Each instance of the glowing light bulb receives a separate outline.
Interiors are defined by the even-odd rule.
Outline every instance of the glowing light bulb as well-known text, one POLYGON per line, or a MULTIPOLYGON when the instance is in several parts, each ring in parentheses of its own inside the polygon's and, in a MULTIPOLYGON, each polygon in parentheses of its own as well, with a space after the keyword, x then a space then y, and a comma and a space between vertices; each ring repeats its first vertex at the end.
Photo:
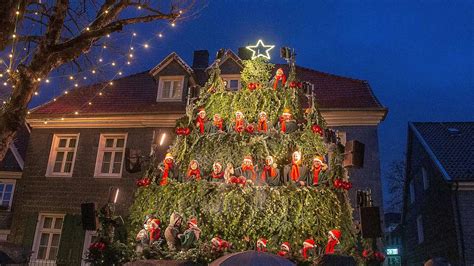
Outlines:
POLYGON ((12 38, 16 38, 16 34, 14 34, 13 33, 12 38))
POLYGON ((28 111, 27 114, 30 114, 32 112, 28 111))
POLYGON ((123 74, 120 70, 118 73, 118 75, 122 75, 123 74))
POLYGON ((69 76, 69 79, 72 80, 75 78, 73 76, 69 76))
POLYGON ((129 57, 132 58, 133 58, 133 54, 129 54, 129 57))
POLYGON ((64 91, 65 94, 69 94, 68 93, 67 89, 66 91, 64 91))
POLYGON ((86 27, 86 30, 89 31, 91 29, 88 27, 86 27))
POLYGON ((164 36, 162 35, 164 34, 160 33, 157 35, 161 38, 164 36))
POLYGON ((88 102, 89 105, 92 105, 92 102, 88 102))
POLYGON ((73 85, 76 87, 80 86, 76 83, 73 85))
POLYGON ((18 11, 15 12, 17 16, 18 15, 21 13, 18 11))
POLYGON ((106 49, 108 47, 105 45, 103 45, 103 48, 106 49))
POLYGON ((45 82, 48 83, 51 81, 48 79, 46 79, 45 82))
POLYGON ((74 114, 77 115, 80 113, 77 111, 75 111, 74 114))
POLYGON ((117 64, 114 62, 112 62, 111 65, 114 66, 117 64))
POLYGON ((175 22, 172 22, 171 25, 173 27, 177 26, 176 25, 175 22))
POLYGON ((92 73, 95 74, 96 72, 96 70, 92 70, 92 73))
POLYGON ((106 37, 109 38, 110 38, 110 34, 107 34, 106 37))
POLYGON ((127 65, 130 65, 132 63, 129 61, 127 61, 127 65))
POLYGON ((34 92, 34 95, 37 96, 38 94, 38 92, 34 92))
POLYGON ((134 36, 134 37, 138 35, 134 32, 133 33, 132 35, 134 36))
POLYGON ((144 45, 144 48, 149 48, 149 46, 146 42, 144 45))
POLYGON ((99 58, 99 62, 103 62, 103 59, 101 58, 99 58))
POLYGON ((6 86, 8 85, 7 82, 4 82, 3 85, 6 86))
POLYGON ((55 98, 53 99, 54 103, 57 99, 55 98))
POLYGON ((62 117, 61 120, 64 121, 64 117, 62 117))
POLYGON ((104 93, 100 92, 99 95, 102 96, 103 94, 104 93))
POLYGON ((111 81, 110 80, 109 85, 113 85, 113 82, 111 81))

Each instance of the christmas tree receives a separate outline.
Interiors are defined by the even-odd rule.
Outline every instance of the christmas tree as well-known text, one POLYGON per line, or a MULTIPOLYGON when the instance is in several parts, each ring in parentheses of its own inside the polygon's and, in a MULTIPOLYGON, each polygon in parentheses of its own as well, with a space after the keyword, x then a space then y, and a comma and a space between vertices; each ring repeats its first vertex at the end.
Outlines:
MULTIPOLYGON (((352 212, 347 191, 351 186, 342 164, 344 148, 333 131, 328 129, 317 108, 317 101, 303 83, 297 79, 294 64, 290 59, 288 79, 282 69, 278 69, 272 78, 273 65, 263 58, 242 61, 244 67, 241 73, 241 90, 229 91, 221 77, 218 64, 214 64, 209 74, 209 79, 196 99, 188 106, 185 116, 176 122, 177 136, 164 161, 152 160, 144 178, 137 182, 138 186, 135 202, 131 208, 130 221, 131 242, 135 242, 135 234, 145 225, 154 221, 156 225, 145 226, 145 231, 164 230, 171 218, 182 217, 184 223, 176 225, 177 232, 185 230, 187 220, 190 229, 199 228, 199 234, 190 234, 195 238, 191 245, 181 248, 182 252, 177 252, 179 243, 164 245, 158 244, 147 246, 155 241, 146 238, 146 252, 140 250, 139 257, 156 258, 191 259, 195 261, 208 261, 221 256, 223 252, 232 252, 264 247, 276 253, 282 247, 290 247, 289 256, 295 260, 301 261, 305 259, 302 252, 303 244, 313 243, 311 260, 333 250, 325 250, 331 235, 340 254, 351 254, 356 241, 352 221, 352 212), (232 245, 222 249, 218 247, 217 240, 225 240, 232 245)), ((177 241, 184 244, 181 234, 177 241)))

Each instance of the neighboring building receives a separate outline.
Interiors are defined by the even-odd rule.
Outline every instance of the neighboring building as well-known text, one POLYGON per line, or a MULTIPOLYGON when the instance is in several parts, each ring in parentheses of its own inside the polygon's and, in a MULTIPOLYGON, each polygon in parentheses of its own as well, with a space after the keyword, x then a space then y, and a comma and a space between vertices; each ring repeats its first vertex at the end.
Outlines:
MULTIPOLYGON (((173 52, 151 70, 115 80, 111 87, 104 83, 76 89, 31 111, 28 121, 32 128, 32 135, 28 149, 28 156, 14 205, 15 209, 11 240, 33 250, 32 260, 64 262, 78 264, 95 233, 82 231, 80 216, 80 203, 95 201, 99 207, 106 202, 110 185, 120 187, 120 195, 116 211, 126 216, 136 188, 135 180, 142 176, 143 172, 132 174, 126 171, 125 156, 127 148, 148 156, 153 147, 157 149, 157 154, 163 156, 173 137, 175 121, 184 115, 188 99, 188 91, 192 97, 206 81, 209 67, 209 53, 205 51, 195 51, 192 68, 173 52), (94 97, 93 105, 87 104, 94 97)), ((300 80, 311 82, 322 113, 329 126, 340 130, 344 139, 357 139, 366 146, 364 168, 350 170, 354 187, 352 193, 359 189, 370 187, 374 193, 375 204, 381 206, 382 202, 378 142, 378 125, 385 117, 387 111, 374 96, 367 82, 324 73, 297 66, 297 74, 300 80)), ((237 90, 241 87, 239 74, 242 69, 241 59, 246 55, 238 56, 228 49, 221 61, 212 64, 219 64, 222 76, 227 82, 228 90, 237 90)), ((355 202, 354 194, 351 201, 355 202)))
POLYGON ((421 122, 419 123, 409 123, 407 148, 406 173, 407 177, 404 190, 404 203, 402 216, 403 262, 409 265, 419 265, 430 258, 435 257, 446 257, 452 265, 474 265, 474 122, 421 122))
MULTIPOLYGON (((29 128, 25 125, 18 130, 17 134, 6 155, 2 161, 0 161, 0 241, 8 240, 7 238, 10 233, 10 227, 12 222, 13 212, 12 204, 15 194, 17 182, 21 178, 23 170, 29 134, 29 128)), ((8 100, 9 94, 10 92, 5 90, 4 87, 0 89, 0 104, 8 100)))

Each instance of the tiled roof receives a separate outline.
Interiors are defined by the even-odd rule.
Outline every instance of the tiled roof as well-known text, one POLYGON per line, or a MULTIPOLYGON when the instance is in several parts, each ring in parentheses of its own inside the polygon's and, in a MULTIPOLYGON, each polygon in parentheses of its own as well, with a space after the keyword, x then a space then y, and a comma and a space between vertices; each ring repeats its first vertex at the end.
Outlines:
MULTIPOLYGON (((384 108, 374 95, 367 81, 339 76, 318 71, 305 67, 297 66, 296 71, 298 80, 307 81, 315 85, 315 95, 320 108, 339 108, 343 109, 348 108, 384 108)), ((276 68, 283 68, 287 74, 288 65, 276 65, 276 68)))
MULTIPOLYGON (((92 85, 71 90, 68 94, 60 97, 55 102, 51 101, 32 110, 31 117, 51 117, 67 115, 72 115, 75 111, 79 111, 81 115, 88 115, 136 113, 153 113, 158 112, 163 113, 184 112, 185 103, 170 102, 166 103, 157 103, 157 82, 147 71, 115 80, 113 86, 106 89, 103 96, 97 96, 92 100, 93 104, 89 106, 88 101, 102 89, 105 83, 92 85)), ((383 107, 374 96, 370 87, 366 81, 348 78, 329 74, 303 67, 297 67, 297 75, 300 80, 312 82, 315 86, 315 94, 320 108, 351 109, 357 108, 364 109, 382 109, 383 107)), ((199 70, 194 73, 196 79, 202 85, 206 80, 204 72, 199 70)), ((277 65, 276 67, 282 67, 287 69, 287 65, 277 65)))
POLYGON ((447 173, 450 179, 459 181, 462 180, 467 180, 474 181, 474 122, 416 122, 411 124, 414 126, 433 153, 436 158, 447 173))

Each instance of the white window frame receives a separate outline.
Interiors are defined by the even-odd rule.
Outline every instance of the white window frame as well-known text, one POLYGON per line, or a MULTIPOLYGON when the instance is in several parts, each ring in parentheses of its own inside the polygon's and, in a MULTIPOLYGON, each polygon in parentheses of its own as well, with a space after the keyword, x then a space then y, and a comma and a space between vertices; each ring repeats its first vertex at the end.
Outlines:
MULTIPOLYGON (((124 167, 125 153, 127 142, 128 133, 106 133, 104 134, 100 134, 100 138, 98 148, 95 168, 94 175, 95 178, 121 178, 123 169, 124 167), (124 146, 121 148, 122 156, 120 171, 119 173, 102 173, 101 170, 103 161, 103 157, 104 153, 108 149, 113 152, 113 156, 111 158, 111 164, 113 164, 115 157, 115 152, 118 152, 120 148, 105 148, 106 138, 124 138, 124 146)), ((113 169, 112 165, 109 169, 113 169)), ((116 141, 114 141, 115 146, 116 141)))
MULTIPOLYGON (((51 146, 47 169, 46 174, 46 176, 73 177, 72 176, 74 169, 75 161, 77 153, 77 149, 79 145, 79 141, 80 135, 79 133, 75 134, 54 134, 51 146), (73 137, 77 138, 76 139, 76 145, 74 149, 74 154, 72 159, 71 170, 69 173, 58 172, 54 172, 54 168, 56 157, 58 150, 59 140, 62 138, 71 138, 73 137)), ((64 148, 64 151, 71 151, 69 147, 67 147, 69 142, 69 139, 66 145, 66 148, 64 148)), ((64 160, 62 167, 63 169, 64 167, 64 160)))
POLYGON ((424 190, 427 190, 429 187, 429 180, 428 173, 426 169, 427 168, 421 167, 422 178, 423 182, 423 186, 424 190))
POLYGON ((240 90, 241 88, 241 75, 239 74, 224 74, 220 76, 223 80, 227 82, 226 89, 231 91, 235 91, 233 90, 231 90, 229 86, 230 86, 230 80, 237 80, 238 82, 238 86, 236 91, 240 90))
POLYGON ((409 183, 409 187, 410 199, 410 203, 414 203, 415 201, 415 191, 414 180, 412 179, 409 183))
POLYGON ((98 236, 97 231, 86 230, 84 239, 83 250, 81 266, 85 266, 92 265, 84 260, 87 258, 87 254, 90 246, 92 243, 92 239, 94 236, 98 236))
MULTIPOLYGON (((178 102, 182 101, 183 97, 184 89, 184 76, 180 75, 182 76, 159 76, 159 83, 157 97, 157 102, 178 102), (181 88, 178 88, 182 91, 179 98, 163 98, 162 95, 164 83, 164 82, 169 81, 173 82, 176 81, 180 81, 181 83, 181 88)), ((174 86, 173 85, 173 90, 175 90, 174 86)))
MULTIPOLYGON (((14 196, 15 188, 16 184, 16 180, 0 179, 0 184, 4 184, 5 186, 4 190, 5 190, 7 184, 8 185, 13 185, 11 195, 10 201, 7 209, 3 211, 11 211, 11 208, 14 196)), ((0 191, 2 195, 2 196, 0 199, 0 206, 3 201, 4 193, 4 191, 2 191, 0 191)))
MULTIPOLYGON (((55 234, 59 233, 60 236, 58 248, 58 252, 61 245, 62 231, 64 226, 65 214, 51 213, 39 213, 38 217, 33 245, 33 255, 32 253, 33 261, 30 262, 30 264, 34 265, 38 263, 42 265, 55 265, 56 261, 57 260, 39 259, 38 260, 39 246, 41 238, 41 234, 44 232, 46 233, 55 234), (53 219, 52 224, 54 228, 55 220, 59 218, 63 219, 61 229, 43 229, 44 217, 52 217, 53 219)), ((51 236, 48 241, 48 246, 50 246, 52 240, 51 236)), ((46 254, 48 258, 49 251, 47 251, 46 254)))
POLYGON ((424 235, 423 222, 422 215, 418 215, 416 220, 417 226, 417 236, 418 244, 420 244, 424 242, 424 235))

